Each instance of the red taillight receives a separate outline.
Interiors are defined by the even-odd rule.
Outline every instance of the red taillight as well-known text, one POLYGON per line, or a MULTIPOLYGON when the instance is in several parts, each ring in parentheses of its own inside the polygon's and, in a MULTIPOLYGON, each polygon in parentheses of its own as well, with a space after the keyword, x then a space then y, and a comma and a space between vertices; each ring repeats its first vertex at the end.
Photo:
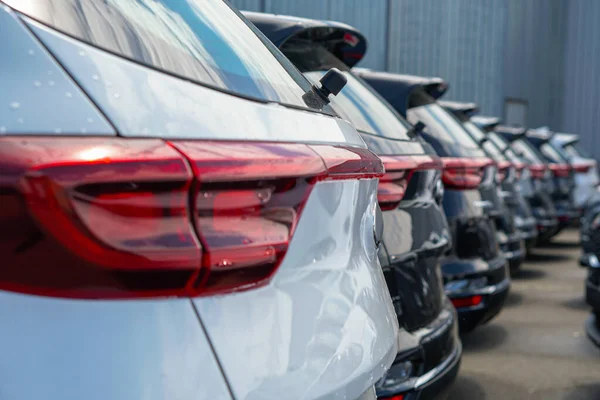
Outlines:
POLYGON ((473 189, 478 187, 481 183, 484 176, 485 168, 492 164, 492 160, 488 158, 458 158, 442 157, 443 169, 442 179, 445 186, 451 189, 473 189))
POLYGON ((527 166, 527 164, 522 162, 515 162, 514 161, 513 166, 515 169, 515 175, 518 180, 522 175, 523 171, 527 166))
POLYGON ((5 193, 3 203, 26 206, 0 209, 0 250, 6 258, 0 277, 0 289, 64 297, 103 298, 153 296, 187 296, 244 289, 266 282, 283 258, 303 207, 314 184, 319 180, 378 177, 384 172, 381 161, 367 150, 296 144, 277 144, 204 142, 166 143, 160 140, 48 138, 0 138, 0 194, 5 193), (24 227, 15 231, 13 237, 6 235, 12 228, 8 223, 24 227))
POLYGON ((391 397, 389 397, 377 398, 380 400, 402 400, 404 399, 404 395, 402 394, 400 395, 395 395, 391 397))
POLYGON ((572 165, 575 172, 580 173, 587 173, 589 172, 591 168, 596 166, 596 162, 592 160, 588 161, 579 162, 572 165))
POLYGON ((482 304, 481 303, 483 299, 481 295, 473 295, 475 296, 471 296, 462 298, 452 298, 451 301, 453 304, 455 308, 459 308, 476 306, 480 304, 482 304))
POLYGON ((566 164, 562 164, 550 163, 549 166, 550 171, 552 172, 555 177, 568 177, 571 169, 570 165, 566 164))
POLYGON ((412 160, 410 156, 381 156, 386 171, 383 177, 380 178, 378 186, 378 200, 380 207, 383 211, 395 209, 400 203, 405 193, 411 176, 417 164, 412 160))
POLYGON ((509 161, 504 160, 502 161, 497 162, 497 168, 496 179, 497 183, 501 183, 505 181, 509 174, 512 163, 509 161))
POLYGON ((536 179, 540 180, 545 178, 545 174, 547 170, 547 169, 546 165, 542 164, 532 164, 528 166, 531 174, 532 179, 536 179))

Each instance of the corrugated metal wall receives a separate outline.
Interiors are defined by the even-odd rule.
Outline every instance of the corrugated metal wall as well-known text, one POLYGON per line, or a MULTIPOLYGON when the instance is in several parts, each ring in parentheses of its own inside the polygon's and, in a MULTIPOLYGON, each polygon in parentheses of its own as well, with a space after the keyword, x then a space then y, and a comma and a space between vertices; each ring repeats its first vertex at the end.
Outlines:
POLYGON ((566 38, 566 50, 564 54, 565 73, 564 78, 564 92, 562 114, 562 131, 582 134, 581 142, 600 160, 600 139, 599 135, 600 115, 600 1, 594 0, 578 0, 568 2, 568 28, 566 38))
POLYGON ((507 14, 504 0, 483 0, 475 1, 453 0, 404 0, 391 2, 391 10, 389 22, 389 47, 388 70, 412 74, 440 76, 449 81, 451 87, 446 98, 456 100, 477 102, 484 113, 498 115, 502 109, 502 101, 498 94, 502 92, 503 80, 501 57, 503 46, 507 14))
POLYGON ((600 138, 596 138, 596 128, 600 123, 600 41, 600 0, 232 0, 233 5, 243 9, 342 21, 361 29, 369 41, 367 56, 360 66, 411 74, 440 76, 448 80, 451 86, 447 99, 478 102, 483 113, 503 117, 505 98, 523 99, 528 103, 527 122, 531 126, 549 125, 552 129, 582 134, 582 140, 600 159, 600 138))
POLYGON ((528 125, 533 127, 547 125, 557 130, 562 126, 561 115, 563 100, 564 58, 567 12, 567 0, 506 0, 508 11, 508 24, 506 34, 506 45, 503 59, 504 67, 505 96, 528 101, 527 119, 528 125))

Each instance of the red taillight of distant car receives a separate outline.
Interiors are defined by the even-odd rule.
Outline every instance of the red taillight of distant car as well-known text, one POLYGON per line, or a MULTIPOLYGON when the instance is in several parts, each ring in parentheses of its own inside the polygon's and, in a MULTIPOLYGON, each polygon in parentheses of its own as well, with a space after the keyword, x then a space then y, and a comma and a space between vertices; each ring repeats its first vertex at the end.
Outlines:
POLYGON ((515 162, 514 161, 513 166, 515 170, 515 175, 518 180, 522 175, 523 171, 527 166, 527 164, 522 162, 515 162))
POLYGON ((380 178, 378 188, 378 200, 380 207, 383 211, 395 209, 399 205, 405 194, 411 177, 415 171, 420 170, 442 169, 442 164, 439 158, 426 155, 418 156, 381 156, 386 171, 383 177, 380 178))
POLYGON ((544 164, 532 164, 528 166, 531 174, 532 179, 544 179, 547 169, 546 165, 544 164))
POLYGON ((209 142, 167 142, 148 139, 137 140, 88 138, 2 138, 0 142, 0 249, 6 266, 0 273, 0 289, 60 297, 101 298, 164 296, 189 296, 241 290, 266 283, 283 259, 303 208, 314 185, 318 180, 381 177, 384 166, 375 155, 363 149, 295 144, 209 142))
POLYGON ((590 169, 596 166, 596 162, 592 160, 588 161, 586 161, 574 163, 572 166, 575 172, 578 173, 587 173, 591 170, 590 169))
POLYGON ((492 160, 488 158, 460 158, 442 157, 443 169, 442 179, 446 188, 460 190, 477 188, 483 180, 486 167, 492 165, 492 160))
POLYGON ((568 164, 562 164, 550 163, 548 166, 553 175, 558 178, 559 177, 568 177, 570 173, 571 169, 570 165, 568 164))
POLYGON ((497 164, 497 168, 496 179, 497 183, 502 183, 506 180, 510 173, 510 168, 512 167, 512 163, 509 161, 504 160, 496 163, 497 164))
POLYGON ((455 308, 459 308, 470 307, 476 306, 482 303, 483 299, 481 295, 473 295, 475 296, 471 296, 462 298, 452 298, 451 301, 455 307, 455 308))

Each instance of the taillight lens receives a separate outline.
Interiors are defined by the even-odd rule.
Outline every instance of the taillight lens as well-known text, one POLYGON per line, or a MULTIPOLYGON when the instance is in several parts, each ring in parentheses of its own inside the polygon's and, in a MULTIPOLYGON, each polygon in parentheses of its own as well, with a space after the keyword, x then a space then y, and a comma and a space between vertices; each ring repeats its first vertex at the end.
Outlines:
POLYGON ((590 169, 596 166, 596 162, 592 160, 588 160, 590 161, 586 161, 575 163, 573 164, 573 168, 575 172, 580 173, 587 173, 591 170, 590 169))
POLYGON ((459 308, 470 307, 476 306, 482 303, 483 299, 484 298, 480 295, 476 295, 467 297, 459 298, 452 298, 451 301, 455 308, 459 308))
POLYGON ((544 164, 530 164, 529 167, 532 179, 537 179, 539 180, 544 179, 547 169, 546 165, 544 164))
POLYGON ((515 172, 516 179, 520 179, 523 174, 523 172, 527 166, 527 164, 522 162, 515 162, 511 165, 513 165, 515 172))
POLYGON ((568 177, 570 173, 571 168, 570 165, 566 164, 562 164, 550 163, 549 168, 553 175, 558 178, 559 177, 568 177))
POLYGON ((499 184, 503 183, 507 178, 509 176, 511 167, 512 167, 512 163, 508 161, 498 161, 497 164, 496 182, 499 184))
POLYGON ((382 162, 368 150, 295 144, 200 142, 167 143, 160 140, 54 138, 0 139, 0 190, 5 202, 16 206, 0 209, 0 249, 6 260, 0 275, 0 289, 64 297, 103 298, 151 296, 188 296, 244 289, 265 283, 282 260, 310 191, 317 181, 327 179, 356 179, 382 176, 382 162), (10 237, 8 222, 24 227, 10 237))
POLYGON ((458 158, 442 157, 443 171, 442 178, 444 185, 448 188, 460 190, 477 188, 482 183, 484 176, 485 168, 492 164, 492 160, 488 158, 458 158))
POLYGON ((417 164, 412 160, 410 156, 381 156, 386 171, 383 177, 379 179, 378 190, 378 200, 381 210, 384 211, 395 209, 400 203, 406 191, 409 181, 417 164))

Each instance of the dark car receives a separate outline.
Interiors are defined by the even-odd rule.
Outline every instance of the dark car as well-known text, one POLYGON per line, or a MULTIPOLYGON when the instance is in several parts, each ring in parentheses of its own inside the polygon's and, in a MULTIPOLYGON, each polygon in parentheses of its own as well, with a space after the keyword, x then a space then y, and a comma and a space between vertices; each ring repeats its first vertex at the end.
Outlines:
POLYGON ((500 124, 500 119, 495 117, 473 116, 471 120, 486 136, 486 140, 483 146, 490 149, 493 154, 497 154, 498 159, 508 161, 512 166, 506 175, 502 175, 501 192, 504 200, 513 213, 516 227, 521 232, 525 245, 526 254, 536 244, 538 235, 537 222, 529 203, 524 194, 528 192, 527 187, 531 188, 531 179, 529 171, 526 168, 527 164, 516 155, 507 143, 494 132, 494 128, 500 124))
POLYGON ((490 185, 481 191, 484 198, 491 198, 499 205, 495 208, 488 209, 488 214, 495 220, 497 237, 500 247, 509 265, 512 274, 521 267, 525 257, 525 250, 523 233, 516 227, 515 216, 519 204, 518 199, 519 195, 513 183, 516 176, 516 171, 509 160, 502 154, 492 142, 488 140, 485 133, 475 124, 471 121, 471 117, 478 112, 477 104, 452 101, 440 101, 439 104, 452 113, 462 124, 464 128, 485 153, 496 164, 496 174, 490 185))
POLYGON ((585 295, 586 301, 592 310, 592 314, 586 323, 586 330, 589 337, 600 347, 600 192, 596 191, 589 201, 581 220, 581 236, 582 254, 580 260, 580 265, 587 267, 588 271, 587 277, 585 283, 585 295))
POLYGON ((446 294, 450 297, 458 312, 461 331, 466 332, 491 319, 501 311, 510 288, 510 281, 508 265, 499 248, 496 236, 494 223, 486 213, 486 208, 495 206, 484 198, 480 188, 491 184, 495 176, 493 161, 487 157, 454 116, 439 105, 435 100, 446 92, 448 85, 441 78, 428 78, 356 69, 356 73, 370 84, 402 115, 415 124, 419 122, 425 124, 425 128, 420 134, 434 149, 442 159, 444 191, 443 206, 451 228, 453 247, 441 262, 446 294))
POLYGON ((441 179, 442 162, 430 146, 414 135, 414 128, 369 86, 350 72, 350 67, 362 58, 366 47, 364 38, 360 32, 345 24, 258 13, 245 12, 246 17, 268 36, 296 66, 318 87, 326 72, 332 67, 340 69, 347 80, 347 85, 331 102, 332 108, 343 118, 351 122, 361 134, 369 149, 378 154, 384 163, 386 174, 379 182, 378 199, 383 214, 384 228, 379 257, 401 328, 398 354, 394 363, 383 379, 376 384, 378 398, 393 398, 403 394, 405 399, 428 397, 447 389, 458 372, 462 351, 458 336, 456 312, 444 293, 439 258, 450 248, 450 230, 441 205, 443 190, 441 179))
POLYGON ((554 190, 554 184, 550 170, 547 166, 543 156, 532 146, 528 142, 523 140, 526 134, 526 128, 498 125, 488 136, 500 146, 506 145, 506 155, 514 155, 527 165, 520 180, 520 186, 523 194, 528 200, 537 221, 538 234, 537 243, 545 243, 560 231, 557 211, 551 196, 554 190))
POLYGON ((543 158, 552 174, 554 185, 554 189, 551 195, 552 199, 557 210, 557 214, 559 221, 559 230, 578 223, 582 213, 576 208, 574 200, 574 195, 576 187, 575 182, 575 169, 570 165, 569 161, 552 146, 550 142, 555 133, 547 130, 528 130, 523 140, 525 140, 535 148, 543 158))

